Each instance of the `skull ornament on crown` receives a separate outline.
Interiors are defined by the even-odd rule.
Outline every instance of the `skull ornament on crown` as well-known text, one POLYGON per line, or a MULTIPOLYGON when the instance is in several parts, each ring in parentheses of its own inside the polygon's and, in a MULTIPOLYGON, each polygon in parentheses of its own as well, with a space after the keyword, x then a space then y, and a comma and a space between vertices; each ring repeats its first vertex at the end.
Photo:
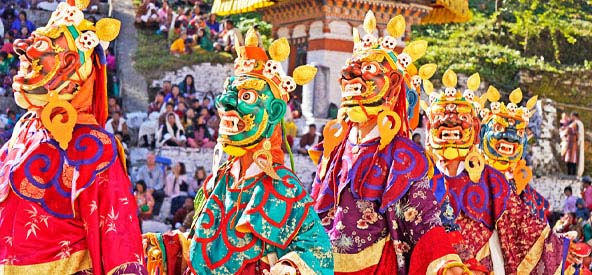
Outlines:
POLYGON ((503 172, 512 172, 525 155, 528 138, 526 132, 528 126, 530 115, 530 110, 534 108, 537 100, 537 96, 531 97, 523 108, 518 106, 523 98, 522 91, 518 88, 511 92, 509 96, 509 102, 506 104, 500 101, 500 93, 495 87, 490 86, 486 94, 486 98, 490 101, 491 112, 483 112, 482 117, 481 141, 480 146, 485 156, 488 163, 493 167, 503 172))
POLYGON ((286 38, 281 38, 273 42, 269 49, 269 57, 263 48, 258 47, 258 40, 254 31, 250 30, 246 35, 245 46, 240 46, 236 49, 238 56, 235 61, 234 71, 235 75, 229 78, 226 82, 224 92, 216 98, 216 105, 221 118, 218 141, 225 152, 232 156, 241 156, 254 148, 264 140, 271 139, 271 148, 281 147, 281 140, 272 139, 280 129, 276 127, 283 119, 290 93, 294 91, 297 85, 304 85, 313 79, 316 73, 316 67, 308 65, 299 66, 295 69, 292 77, 285 74, 281 66, 281 62, 288 58, 291 49, 286 38))
POLYGON ((52 14, 47 25, 36 30, 27 39, 17 39, 14 43, 15 52, 19 56, 20 66, 19 70, 13 81, 13 87, 16 103, 21 107, 33 112, 38 113, 44 126, 48 129, 54 138, 59 141, 61 147, 65 148, 71 138, 72 129, 76 123, 104 124, 106 120, 106 81, 104 74, 106 67, 104 52, 110 42, 116 38, 119 32, 120 24, 118 20, 107 18, 101 19, 95 24, 84 19, 82 11, 88 5, 88 1, 78 0, 70 0, 59 4, 57 8, 52 14))

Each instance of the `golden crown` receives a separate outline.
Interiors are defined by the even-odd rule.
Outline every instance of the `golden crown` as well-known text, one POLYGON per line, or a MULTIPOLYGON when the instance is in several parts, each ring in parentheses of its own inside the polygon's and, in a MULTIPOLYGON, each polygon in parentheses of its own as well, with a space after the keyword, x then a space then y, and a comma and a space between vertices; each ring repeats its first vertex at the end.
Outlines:
POLYGON ((353 50, 354 56, 359 55, 379 54, 384 55, 392 68, 396 68, 403 73, 410 71, 418 71, 412 63, 424 55, 428 46, 427 41, 423 40, 414 41, 405 46, 400 54, 395 53, 398 46, 397 39, 404 35, 406 27, 405 19, 402 15, 398 15, 390 19, 386 28, 388 35, 381 37, 377 37, 373 34, 376 30, 376 19, 374 14, 371 10, 367 12, 364 20, 363 27, 366 34, 361 38, 357 28, 353 28, 354 49, 353 50))
POLYGON ((523 94, 520 88, 518 88, 512 91, 509 96, 509 102, 505 103, 500 101, 501 96, 498 90, 494 87, 490 86, 485 94, 485 98, 490 101, 489 109, 483 108, 480 115, 484 123, 494 115, 512 118, 528 123, 532 114, 531 111, 537 103, 538 96, 534 96, 529 99, 524 106, 519 106, 519 105, 523 98, 523 94))
POLYGON ((442 76, 442 83, 444 87, 444 92, 434 92, 433 84, 429 80, 424 79, 422 84, 424 89, 429 96, 429 104, 423 101, 421 103, 423 109, 428 112, 432 107, 450 104, 463 105, 469 106, 475 110, 475 116, 481 110, 483 98, 476 98, 476 93, 481 82, 479 73, 475 73, 467 79, 467 89, 461 93, 456 87, 458 83, 458 76, 452 69, 448 69, 442 76))
POLYGON ((290 56, 290 46, 286 38, 281 38, 274 41, 269 48, 269 55, 272 59, 269 59, 264 49, 258 46, 259 40, 256 32, 252 29, 247 32, 244 46, 237 46, 236 49, 238 56, 235 61, 234 66, 235 75, 246 75, 256 77, 265 80, 269 85, 275 97, 283 100, 287 102, 289 99, 289 94, 295 90, 297 85, 303 85, 309 82, 313 79, 317 71, 316 67, 309 65, 303 65, 296 68, 293 72, 293 77, 287 75, 280 64, 290 56))

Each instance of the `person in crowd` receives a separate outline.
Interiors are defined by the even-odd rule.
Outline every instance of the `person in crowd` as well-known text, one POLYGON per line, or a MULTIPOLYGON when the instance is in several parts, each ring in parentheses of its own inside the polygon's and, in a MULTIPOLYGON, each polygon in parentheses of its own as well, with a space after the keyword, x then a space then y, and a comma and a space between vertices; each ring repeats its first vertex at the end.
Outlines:
POLYGON ((9 71, 11 65, 11 61, 8 57, 8 54, 5 52, 0 52, 0 74, 5 75, 6 75, 10 72, 9 71))
POLYGON ((117 61, 112 49, 113 48, 107 48, 106 53, 107 69, 108 73, 115 73, 117 69, 117 61))
POLYGON ((418 133, 414 133, 412 137, 412 141, 423 148, 423 145, 421 139, 421 135, 418 133))
POLYGON ((179 229, 183 228, 183 232, 185 231, 184 222, 186 218, 189 213, 194 213, 194 206, 193 199, 190 197, 185 197, 185 199, 183 203, 180 208, 177 209, 173 216, 172 223, 174 229, 179 229))
POLYGON ((222 30, 221 25, 217 20, 217 16, 215 13, 211 13, 208 15, 208 19, 206 21, 206 26, 209 28, 210 34, 213 37, 217 37, 218 35, 222 30))
POLYGON ((569 213, 565 213, 561 219, 557 222, 554 228, 555 232, 564 234, 566 233, 570 234, 570 238, 577 242, 583 239, 583 228, 582 224, 577 221, 576 215, 573 211, 569 213), (576 233, 571 237, 572 232, 576 233))
POLYGON ((136 14, 136 23, 141 25, 148 26, 159 23, 158 13, 158 9, 154 3, 150 0, 145 0, 142 4, 138 9, 137 13, 136 14))
POLYGON ((164 92, 160 91, 155 96, 155 97, 154 101, 151 102, 148 107, 148 114, 150 114, 154 112, 160 113, 163 108, 164 104, 164 100, 165 96, 164 92))
POLYGON ((122 115, 121 111, 115 111, 107 122, 105 126, 105 130, 113 134, 118 133, 122 134, 122 141, 128 141, 129 139, 129 131, 128 126, 126 121, 122 116, 122 115))
POLYGON ((109 97, 108 100, 108 110, 109 116, 111 116, 116 112, 122 112, 120 105, 117 103, 117 99, 113 97, 109 97))
POLYGON ((576 205, 577 197, 573 195, 572 189, 571 186, 569 186, 564 188, 564 194, 566 197, 564 201, 564 205, 563 210, 564 213, 575 213, 577 208, 576 209, 576 205))
POLYGON ((204 148, 212 148, 216 145, 216 141, 212 138, 207 122, 210 116, 205 109, 202 109, 202 113, 197 120, 197 123, 194 132, 195 147, 204 148))
MULTIPOLYGON (((166 102, 168 103, 165 103, 164 110, 161 111, 158 122, 159 127, 163 125, 165 125, 167 115, 170 113, 173 113, 174 115, 174 104, 170 102, 166 102)), ((176 117, 176 114, 175 115, 176 117)))
POLYGON ((159 128, 158 120, 160 115, 158 112, 153 112, 149 114, 148 119, 141 124, 139 130, 138 137, 139 135, 138 142, 140 147, 146 147, 155 148, 156 144, 156 135, 159 128))
POLYGON ((165 97, 171 93, 172 91, 172 84, 170 80, 164 80, 160 92, 162 92, 165 97))
POLYGON ((213 115, 212 115, 208 118, 207 123, 206 123, 210 133, 211 139, 211 140, 216 141, 218 137, 219 128, 220 122, 221 120, 217 109, 214 108, 213 111, 213 115))
POLYGON ((185 132, 181 124, 179 119, 175 113, 168 113, 166 119, 165 125, 161 126, 157 139, 160 146, 171 146, 175 147, 178 146, 182 147, 185 146, 186 140, 185 132))
POLYGON ((207 176, 207 174, 204 167, 202 166, 198 166, 195 171, 193 177, 191 181, 190 188, 187 194, 191 197, 195 197, 195 196, 200 188, 202 188, 203 185, 207 176))
POLYGON ((0 49, 0 52, 3 52, 14 55, 15 54, 14 50, 14 46, 15 32, 16 31, 10 30, 9 31, 5 33, 4 39, 4 43, 0 49))
POLYGON ((224 51, 230 53, 236 54, 235 49, 236 44, 240 45, 244 44, 242 33, 234 26, 234 22, 229 19, 224 22, 224 30, 218 35, 222 38, 218 41, 218 45, 213 46, 219 51, 224 51))
POLYGON ((188 196, 189 184, 189 180, 187 177, 185 164, 182 162, 177 162, 173 167, 171 172, 167 174, 165 185, 165 192, 166 196, 170 198, 171 202, 170 215, 174 215, 177 210, 182 207, 185 200, 188 196))
POLYGON ((178 85, 173 85, 171 89, 171 93, 165 96, 164 100, 166 104, 170 103, 173 104, 173 107, 176 108, 179 101, 180 96, 181 98, 180 89, 178 85))
POLYGON ((21 31, 23 27, 27 27, 29 32, 36 30, 36 25, 35 27, 34 23, 27 19, 27 13, 24 11, 20 11, 19 14, 18 19, 13 22, 11 28, 11 30, 18 32, 20 32, 21 31))
POLYGON ((137 181, 141 180, 145 182, 147 187, 147 191, 151 193, 155 201, 152 214, 155 216, 158 216, 165 196, 164 188, 165 180, 165 175, 162 167, 158 166, 156 162, 156 157, 153 153, 149 153, 146 157, 146 164, 140 167, 137 176, 137 181))
POLYGON ((28 27, 24 26, 23 26, 18 33, 16 38, 19 39, 25 39, 29 37, 30 36, 30 32, 28 27))
POLYGON ((186 103, 183 101, 178 103, 176 109, 175 107, 175 112, 181 121, 184 122, 185 120, 186 112, 188 108, 187 107, 186 103))
POLYGON ((169 25, 170 27, 171 25, 173 11, 168 4, 168 1, 164 0, 161 7, 158 11, 157 14, 159 25, 158 35, 164 33, 166 37, 167 36, 168 36, 169 25))
POLYGON ((209 36, 206 28, 200 27, 202 28, 199 28, 196 35, 195 34, 195 39, 194 39, 201 49, 208 51, 212 51, 214 50, 212 41, 209 36))
POLYGON ((571 113, 570 121, 567 127, 567 145, 564 157, 564 161, 566 162, 567 166, 568 175, 573 175, 582 176, 584 169, 584 139, 585 135, 583 123, 579 118, 579 115, 576 111, 571 113))
POLYGON ((585 176, 581 178, 582 186, 581 195, 585 202, 586 207, 590 210, 592 210, 592 183, 592 178, 589 176, 585 176))
POLYGON ((151 189, 148 191, 146 183, 142 180, 136 182, 134 194, 140 213, 140 218, 143 220, 151 220, 155 202, 152 195, 153 189, 151 189))
POLYGON ((200 112, 198 113, 203 114, 203 110, 207 110, 209 116, 211 116, 214 114, 215 110, 215 108, 211 105, 211 101, 209 97, 205 97, 202 99, 201 110, 198 111, 200 112))
POLYGON ((303 155, 308 155, 308 151, 311 147, 312 146, 318 143, 319 135, 316 130, 316 125, 314 124, 310 124, 309 126, 309 130, 306 134, 302 135, 300 141, 299 145, 298 152, 303 155))
POLYGON ((586 206, 584 201, 582 198, 578 198, 576 201, 576 209, 575 213, 577 221, 580 222, 588 221, 590 217, 590 211, 586 206))
POLYGON ((173 42, 170 47, 170 53, 174 55, 181 55, 188 54, 189 52, 189 47, 187 47, 188 41, 188 36, 186 32, 183 32, 180 36, 180 37, 173 41, 173 42))
POLYGON ((7 112, 7 122, 4 128, 5 131, 11 133, 12 133, 16 124, 18 120, 18 118, 15 111, 9 109, 7 112))
POLYGON ((179 38, 180 38, 183 33, 185 33, 186 29, 184 25, 183 26, 183 21, 177 20, 175 21, 174 21, 172 29, 168 32, 168 41, 169 43, 173 43, 175 41, 179 38))
POLYGON ((189 95, 192 95, 196 93, 195 83, 193 75, 189 74, 187 75, 186 75, 182 82, 181 81, 178 85, 180 92, 180 94, 186 97, 189 95))

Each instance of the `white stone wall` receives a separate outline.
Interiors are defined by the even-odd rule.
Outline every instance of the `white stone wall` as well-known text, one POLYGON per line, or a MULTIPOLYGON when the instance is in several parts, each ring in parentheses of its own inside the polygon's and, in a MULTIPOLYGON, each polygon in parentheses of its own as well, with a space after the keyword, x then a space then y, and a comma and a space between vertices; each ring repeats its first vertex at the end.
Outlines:
POLYGON ((201 63, 201 64, 185 67, 176 71, 165 73, 165 76, 159 80, 153 81, 151 87, 162 87, 163 81, 168 80, 172 82, 172 84, 178 84, 182 82, 186 75, 190 74, 194 76, 196 90, 207 93, 207 92, 211 91, 215 94, 219 93, 223 90, 223 86, 226 78, 232 75, 233 71, 233 64, 219 64, 201 63))
POLYGON ((341 68, 345 65, 346 60, 351 57, 351 53, 338 52, 334 51, 309 51, 307 54, 308 63, 314 63, 330 68, 329 75, 327 78, 327 82, 329 93, 329 95, 326 100, 339 106, 341 99, 341 94, 338 79, 340 79, 340 72, 341 68))

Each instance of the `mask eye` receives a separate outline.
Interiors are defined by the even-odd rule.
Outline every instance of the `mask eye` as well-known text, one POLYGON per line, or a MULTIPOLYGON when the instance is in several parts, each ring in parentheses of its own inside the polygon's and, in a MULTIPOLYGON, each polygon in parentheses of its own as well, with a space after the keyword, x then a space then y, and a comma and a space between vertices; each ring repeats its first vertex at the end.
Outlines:
POLYGON ((47 41, 41 40, 37 40, 33 45, 34 48, 40 51, 45 51, 47 50, 49 46, 47 41))
POLYGON ((505 127, 498 123, 497 122, 494 126, 493 130, 495 131, 493 132, 503 132, 505 131, 505 127))
POLYGON ((517 131, 517 135, 520 137, 523 137, 524 135, 524 129, 518 129, 517 131))
POLYGON ((365 64, 362 69, 362 73, 368 73, 375 74, 378 70, 377 66, 374 64, 368 63, 370 64, 365 64))
POLYGON ((253 104, 257 101, 258 95, 255 91, 251 90, 241 90, 239 95, 239 99, 244 102, 248 104, 253 104))

